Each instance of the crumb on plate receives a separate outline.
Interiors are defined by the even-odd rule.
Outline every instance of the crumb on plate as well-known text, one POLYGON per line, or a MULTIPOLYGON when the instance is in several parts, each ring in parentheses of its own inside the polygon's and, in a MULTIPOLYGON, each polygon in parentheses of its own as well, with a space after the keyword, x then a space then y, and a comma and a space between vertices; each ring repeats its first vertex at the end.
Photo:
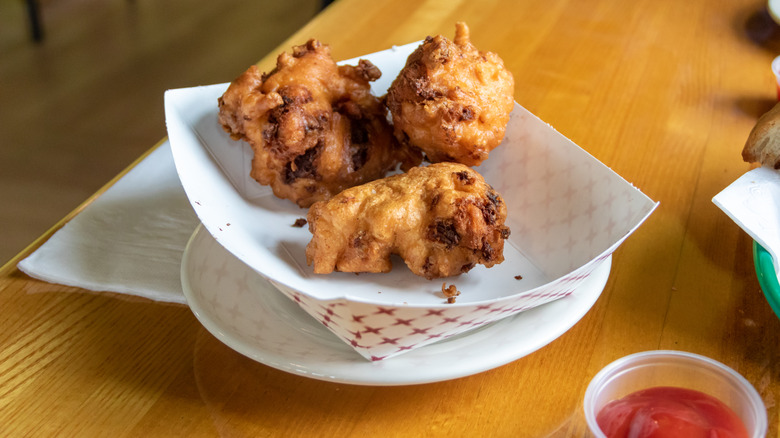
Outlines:
POLYGON ((456 299, 461 293, 454 284, 447 286, 445 281, 442 285, 441 290, 445 297, 447 297, 447 302, 451 304, 455 303, 456 299))
POLYGON ((307 224, 307 220, 304 218, 298 218, 294 223, 292 226, 297 228, 301 228, 307 224))

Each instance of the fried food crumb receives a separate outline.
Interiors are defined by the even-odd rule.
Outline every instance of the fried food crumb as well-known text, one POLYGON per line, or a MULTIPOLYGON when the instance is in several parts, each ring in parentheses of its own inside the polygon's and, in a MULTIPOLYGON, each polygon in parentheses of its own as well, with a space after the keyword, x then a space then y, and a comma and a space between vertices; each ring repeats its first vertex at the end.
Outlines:
POLYGON ((298 218, 294 223, 292 226, 292 227, 301 228, 307 224, 307 220, 304 218, 298 218))
POLYGON ((523 278, 523 276, 521 275, 517 275, 513 277, 517 280, 522 280, 523 278))
POLYGON ((445 297, 447 297, 447 302, 451 304, 456 303, 456 297, 460 295, 461 293, 454 284, 447 286, 445 281, 442 285, 441 290, 445 297))

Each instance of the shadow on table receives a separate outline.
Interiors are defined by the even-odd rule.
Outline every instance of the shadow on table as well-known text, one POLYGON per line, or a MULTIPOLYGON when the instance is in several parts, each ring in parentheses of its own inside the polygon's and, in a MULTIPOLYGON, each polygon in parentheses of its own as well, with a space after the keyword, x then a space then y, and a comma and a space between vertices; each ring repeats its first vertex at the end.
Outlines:
MULTIPOLYGON (((472 376, 437 383, 402 386, 367 386, 343 384, 297 376, 256 362, 230 349, 205 330, 200 330, 195 343, 193 371, 197 389, 219 436, 240 437, 280 435, 288 437, 331 436, 453 436, 480 436, 480 427, 491 421, 492 416, 514 403, 521 393, 529 389, 513 379, 512 371, 505 366, 484 373, 494 373, 489 378, 472 376)), ((499 427, 515 436, 529 436, 551 438, 571 436, 571 431, 585 431, 584 416, 575 412, 561 412, 561 423, 552 430, 533 430, 533 425, 526 422, 535 414, 518 405, 518 414, 513 421, 499 427)), ((548 410, 546 395, 539 393, 539 406, 530 409, 548 410)))
POLYGON ((737 31, 754 44, 774 54, 780 54, 780 26, 772 18, 766 8, 763 5, 757 9, 754 7, 737 17, 737 31))

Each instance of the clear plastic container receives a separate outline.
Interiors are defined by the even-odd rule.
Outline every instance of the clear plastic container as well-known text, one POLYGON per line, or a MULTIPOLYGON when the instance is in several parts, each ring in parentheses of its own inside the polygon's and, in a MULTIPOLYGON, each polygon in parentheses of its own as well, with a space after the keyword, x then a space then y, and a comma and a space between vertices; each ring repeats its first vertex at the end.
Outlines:
POLYGON ((750 437, 764 438, 767 430, 767 416, 766 409, 760 396, 753 386, 742 376, 730 368, 712 359, 699 355, 680 351, 659 350, 637 353, 624 357, 613 362, 604 368, 593 378, 586 391, 583 405, 586 421, 593 436, 600 438, 606 438, 597 425, 596 416, 605 405, 611 401, 643 389, 661 386, 681 387, 696 390, 717 398, 733 410, 742 420, 750 437))

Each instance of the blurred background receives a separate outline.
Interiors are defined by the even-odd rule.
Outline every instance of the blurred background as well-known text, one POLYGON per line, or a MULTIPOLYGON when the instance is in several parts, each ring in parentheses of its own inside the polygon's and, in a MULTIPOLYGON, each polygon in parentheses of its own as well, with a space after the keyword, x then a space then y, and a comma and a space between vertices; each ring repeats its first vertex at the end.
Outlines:
POLYGON ((1 0, 0 5, 0 266, 6 262, 166 135, 162 97, 165 89, 229 82, 249 66, 261 59, 318 13, 324 2, 317 0, 38 0, 42 38, 34 41, 26 0, 1 0))

